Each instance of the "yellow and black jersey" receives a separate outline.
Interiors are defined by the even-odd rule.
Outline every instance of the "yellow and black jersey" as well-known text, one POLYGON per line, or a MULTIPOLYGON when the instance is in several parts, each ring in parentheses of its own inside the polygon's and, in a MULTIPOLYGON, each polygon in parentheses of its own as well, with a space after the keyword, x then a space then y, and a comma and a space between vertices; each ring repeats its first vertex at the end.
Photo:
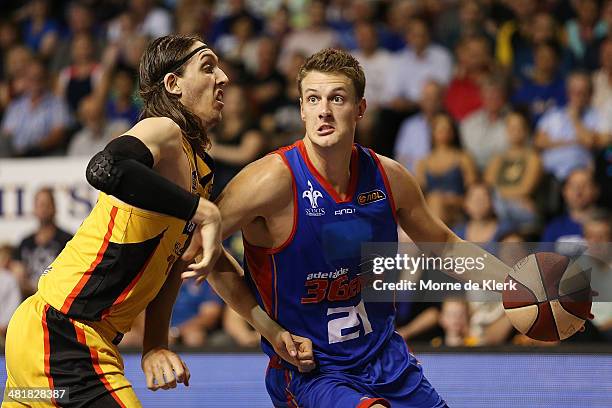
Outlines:
MULTIPOLYGON (((134 207, 104 193, 100 193, 98 200, 90 215, 84 221, 73 238, 45 272, 39 281, 38 290, 43 300, 55 309, 71 318, 88 321, 104 321, 109 323, 114 330, 123 333, 127 332, 136 317, 156 295, 162 286, 173 264, 180 257, 187 239, 195 227, 191 222, 134 207)), ((203 158, 195 154, 188 142, 183 139, 183 148, 189 159, 192 177, 191 191, 208 199, 212 187, 214 168, 212 159, 207 155, 203 158)))

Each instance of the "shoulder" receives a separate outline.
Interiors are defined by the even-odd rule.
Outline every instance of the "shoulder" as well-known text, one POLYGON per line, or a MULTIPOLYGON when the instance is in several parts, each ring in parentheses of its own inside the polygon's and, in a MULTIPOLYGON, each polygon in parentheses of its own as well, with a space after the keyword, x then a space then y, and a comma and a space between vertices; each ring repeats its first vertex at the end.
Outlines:
POLYGON ((141 120, 124 134, 134 136, 145 141, 149 141, 164 145, 169 144, 180 146, 182 132, 178 124, 171 119, 166 117, 149 117, 141 120))
POLYGON ((226 189, 231 193, 252 193, 255 195, 250 198, 269 201, 277 199, 278 197, 292 192, 293 179, 291 171, 287 165, 279 154, 272 153, 267 155, 260 159, 253 162, 240 171, 238 175, 230 182, 226 189))
POLYGON ((408 187, 415 182, 413 177, 407 169, 401 164, 395 160, 385 156, 376 153, 372 150, 369 150, 376 161, 377 157, 381 169, 384 173, 391 188, 394 193, 408 187))

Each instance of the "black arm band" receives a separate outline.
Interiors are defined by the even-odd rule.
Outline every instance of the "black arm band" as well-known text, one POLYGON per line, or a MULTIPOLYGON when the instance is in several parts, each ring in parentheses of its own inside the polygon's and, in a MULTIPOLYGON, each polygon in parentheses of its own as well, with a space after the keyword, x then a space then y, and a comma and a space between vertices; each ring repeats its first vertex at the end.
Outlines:
POLYGON ((142 141, 133 136, 125 135, 115 139, 108 144, 103 151, 96 154, 89 162, 86 172, 86 178, 93 187, 136 207, 156 212, 186 220, 193 218, 199 202, 199 197, 185 190, 153 170, 154 159, 150 151, 142 141))

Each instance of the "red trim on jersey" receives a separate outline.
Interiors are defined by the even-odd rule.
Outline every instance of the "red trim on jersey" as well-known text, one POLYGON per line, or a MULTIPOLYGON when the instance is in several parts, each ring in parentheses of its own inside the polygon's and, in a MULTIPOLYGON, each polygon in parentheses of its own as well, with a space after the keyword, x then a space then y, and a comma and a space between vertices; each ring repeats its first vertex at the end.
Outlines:
MULTIPOLYGON (((266 248, 251 244, 248 244, 255 250, 257 250, 267 254, 275 254, 280 252, 286 248, 293 240, 297 229, 298 219, 298 198, 297 187, 294 174, 288 161, 283 153, 295 147, 295 143, 294 145, 283 147, 269 154, 278 154, 281 158, 289 170, 292 178, 293 200, 293 223, 291 232, 288 238, 279 246, 271 248, 266 248)), ((243 242, 248 243, 247 239, 245 238, 243 233, 243 242)))
MULTIPOLYGON (((53 379, 50 372, 50 349, 49 332, 46 318, 48 310, 50 307, 50 305, 46 304, 43 311, 42 318, 42 323, 44 338, 44 371, 47 378, 48 379, 49 389, 52 390, 54 389, 54 384, 53 379)), ((51 401, 55 408, 59 406, 54 398, 52 396, 51 401)))
POLYGON ((391 407, 391 406, 388 401, 387 401, 383 398, 366 398, 368 399, 364 399, 355 407, 358 408, 368 408, 375 404, 381 404, 387 407, 391 407))
POLYGON ((297 405, 297 400, 294 395, 293 395, 289 389, 290 384, 291 380, 291 374, 288 369, 284 369, 284 374, 286 383, 286 387, 285 388, 287 399, 287 403, 290 408, 299 408, 298 403, 297 405))
POLYGON ((277 270, 276 263, 274 257, 274 255, 271 255, 271 259, 273 267, 274 285, 273 289, 274 291, 274 319, 278 320, 278 296, 277 275, 277 270))
POLYGON ((127 407, 116 394, 114 390, 106 378, 104 373, 99 364, 99 358, 97 350, 93 347, 88 346, 86 340, 85 333, 83 329, 75 324, 72 320, 77 336, 77 340, 82 344, 87 347, 90 353, 91 359, 92 364, 100 380, 103 384, 107 390, 120 407, 125 408, 127 407))
POLYGON ((280 357, 277 355, 273 355, 275 356, 270 357, 269 363, 269 367, 272 368, 277 369, 281 369, 283 368, 280 357))
POLYGON ((350 177, 348 191, 345 199, 342 199, 336 191, 331 185, 318 171, 309 159, 305 146, 302 140, 296 142, 299 152, 307 166, 310 172, 317 180, 326 191, 334 200, 337 203, 347 203, 352 201, 357 187, 359 164, 357 147, 353 146, 352 149, 350 167, 350 177))
POLYGON ((256 286, 265 308, 268 315, 272 316, 272 292, 273 288, 272 275, 273 273, 271 260, 271 256, 261 251, 261 248, 255 247, 244 241, 245 261, 246 259, 250 274, 256 286))
POLYGON ((115 223, 115 217, 118 211, 118 207, 113 207, 110 213, 110 220, 107 229, 106 235, 105 235, 101 246, 97 254, 97 256, 88 269, 82 276, 80 280, 66 299, 60 311, 65 314, 67 314, 75 299, 83 288, 92 275, 92 273, 101 261, 108 246, 115 223))
POLYGON ((397 209, 393 195, 387 175, 377 155, 372 149, 368 149, 371 155, 375 161, 380 172, 383 177, 384 184, 386 189, 389 196, 389 201, 393 216, 397 225, 398 222, 397 213, 397 209))
POLYGON ((102 313, 101 318, 103 320, 108 316, 113 306, 115 306, 123 302, 130 292, 140 279, 147 268, 156 251, 159 246, 160 239, 155 250, 152 251, 148 258, 145 262, 143 266, 136 276, 132 281, 122 292, 109 308, 108 308, 102 313))

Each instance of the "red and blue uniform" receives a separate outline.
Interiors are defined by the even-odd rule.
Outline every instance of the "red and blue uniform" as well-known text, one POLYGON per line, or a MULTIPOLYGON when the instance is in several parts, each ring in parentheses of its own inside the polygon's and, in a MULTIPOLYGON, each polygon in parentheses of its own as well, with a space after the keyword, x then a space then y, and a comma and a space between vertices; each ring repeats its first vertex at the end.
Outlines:
POLYGON ((391 403, 393 407, 445 407, 444 403, 423 375, 421 366, 409 352, 403 340, 394 330, 394 307, 392 303, 364 302, 361 296, 360 267, 362 242, 397 242, 397 224, 393 199, 386 175, 375 152, 357 145, 352 146, 349 189, 345 199, 341 198, 310 162, 303 141, 277 151, 292 173, 294 200, 293 228, 288 240, 277 248, 261 248, 245 242, 245 269, 247 278, 261 306, 281 325, 291 332, 312 339, 318 370, 304 375, 280 360, 269 343, 262 341, 263 350, 271 357, 266 379, 267 388, 275 407, 367 407, 377 402, 391 403))

